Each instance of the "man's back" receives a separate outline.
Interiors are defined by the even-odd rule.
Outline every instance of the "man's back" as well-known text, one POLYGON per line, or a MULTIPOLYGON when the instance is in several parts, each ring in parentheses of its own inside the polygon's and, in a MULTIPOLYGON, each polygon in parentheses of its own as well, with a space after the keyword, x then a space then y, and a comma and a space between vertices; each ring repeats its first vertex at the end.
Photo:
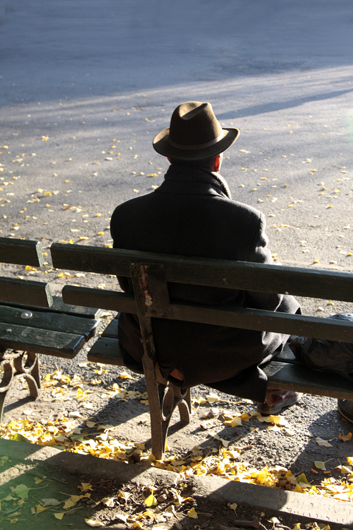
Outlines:
MULTIPOLYGON (((153 146, 157 152, 169 158, 171 165, 161 186, 154 192, 127 202, 117 207, 112 217, 111 230, 115 248, 120 248, 180 255, 266 263, 272 262, 264 229, 265 223, 264 216, 253 208, 231 200, 228 186, 219 173, 223 152, 236 141, 239 131, 234 128, 222 128, 215 116, 210 103, 188 102, 178 106, 173 113, 169 126, 154 137, 153 146)), ((180 386, 192 386, 202 383, 212 385, 229 393, 263 402, 266 394, 266 378, 259 366, 263 360, 274 355, 277 349, 282 347, 287 338, 279 334, 154 318, 152 324, 158 364, 164 377, 177 377, 180 386)), ((211 304, 233 304, 237 306, 296 313, 300 305, 291 297, 272 294, 209 288, 169 283, 169 298, 211 304)), ((140 365, 143 352, 138 319, 132 314, 121 314, 119 318, 119 339, 124 352, 125 363, 133 369, 140 365)), ((131 282, 124 278, 118 278, 123 291, 132 292, 131 282)))
MULTIPOLYGON (((204 181, 209 172, 194 168, 171 166, 162 185, 154 192, 127 202, 117 207, 112 217, 111 230, 115 247, 190 256, 268 263, 272 262, 264 230, 264 218, 257 210, 229 199, 217 185, 204 181)), ((280 335, 233 329, 217 326, 153 319, 157 355, 162 372, 167 375, 176 367, 185 377, 185 384, 191 385, 220 381, 256 364, 276 349, 283 339, 280 335)), ((281 302, 280 296, 263 293, 252 293, 175 284, 169 284, 169 292, 171 299, 188 300, 209 304, 222 304, 227 303, 261 309, 276 310, 281 302)), ((143 352, 140 340, 137 320, 131 315, 122 315, 119 334, 122 345, 136 361, 140 360, 143 352)), ((122 288, 128 292, 133 287, 124 278, 119 278, 122 288)), ((217 183, 217 174, 211 176, 217 183)))

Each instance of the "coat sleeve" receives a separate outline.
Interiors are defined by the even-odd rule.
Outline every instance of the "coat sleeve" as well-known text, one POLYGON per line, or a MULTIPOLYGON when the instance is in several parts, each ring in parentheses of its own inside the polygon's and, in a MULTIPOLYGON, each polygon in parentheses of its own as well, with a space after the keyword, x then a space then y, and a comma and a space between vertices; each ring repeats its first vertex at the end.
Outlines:
MULTIPOLYGON (((268 243, 268 238, 265 232, 266 223, 264 215, 260 213, 258 224, 249 253, 248 260, 250 262, 269 264, 274 264, 272 257, 271 252, 267 245, 268 243)), ((251 307, 257 309, 262 309, 276 311, 279 307, 283 299, 283 296, 278 294, 262 292, 247 292, 246 307, 251 307)))

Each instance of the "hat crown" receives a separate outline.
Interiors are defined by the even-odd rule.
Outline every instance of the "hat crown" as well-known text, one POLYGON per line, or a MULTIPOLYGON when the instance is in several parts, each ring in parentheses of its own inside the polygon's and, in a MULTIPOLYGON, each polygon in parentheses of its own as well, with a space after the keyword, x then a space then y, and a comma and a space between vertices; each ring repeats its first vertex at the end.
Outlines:
POLYGON ((169 142, 174 146, 180 148, 191 149, 204 148, 217 142, 222 138, 223 132, 221 127, 213 111, 212 105, 207 102, 190 101, 182 104, 177 107, 173 113, 171 119, 169 133, 169 142))

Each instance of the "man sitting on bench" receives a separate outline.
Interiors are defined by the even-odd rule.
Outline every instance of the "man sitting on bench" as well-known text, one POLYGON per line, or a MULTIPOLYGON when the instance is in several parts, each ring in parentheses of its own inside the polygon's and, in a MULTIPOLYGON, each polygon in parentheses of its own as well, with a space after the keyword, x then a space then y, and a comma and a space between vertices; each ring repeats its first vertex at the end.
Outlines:
MULTIPOLYGON (((213 111, 211 104, 192 101, 179 105, 172 114, 170 125, 157 134, 153 141, 153 147, 160 154, 167 157, 171 164, 160 187, 151 193, 125 202, 115 209, 111 222, 111 234, 116 248, 260 263, 273 263, 266 236, 264 215, 252 207, 232 200, 228 184, 219 173, 223 152, 235 142, 239 134, 237 128, 222 128, 213 111)), ((152 322, 158 363, 163 376, 184 387, 205 384, 221 391, 258 402, 258 410, 265 414, 276 413, 298 401, 299 397, 296 393, 266 388, 267 384, 261 365, 279 353, 288 339, 288 335, 239 329, 212 325, 155 318, 152 322)), ((212 305, 227 304, 243 307, 293 313, 300 312, 299 303, 291 296, 169 283, 169 298, 212 305)), ((143 350, 137 316, 130 314, 121 314, 119 320, 119 339, 124 351, 124 362, 135 371, 140 367, 143 350)), ((133 292, 131 281, 126 278, 119 278, 120 287, 127 292, 133 292)))

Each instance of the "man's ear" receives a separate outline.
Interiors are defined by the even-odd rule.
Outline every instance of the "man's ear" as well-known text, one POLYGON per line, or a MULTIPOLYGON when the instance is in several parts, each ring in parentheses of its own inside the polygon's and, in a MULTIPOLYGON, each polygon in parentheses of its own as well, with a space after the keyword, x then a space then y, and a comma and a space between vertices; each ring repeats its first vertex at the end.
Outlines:
POLYGON ((218 172, 220 169, 222 161, 222 156, 223 155, 219 154, 215 157, 214 165, 214 169, 212 169, 216 172, 218 172))

